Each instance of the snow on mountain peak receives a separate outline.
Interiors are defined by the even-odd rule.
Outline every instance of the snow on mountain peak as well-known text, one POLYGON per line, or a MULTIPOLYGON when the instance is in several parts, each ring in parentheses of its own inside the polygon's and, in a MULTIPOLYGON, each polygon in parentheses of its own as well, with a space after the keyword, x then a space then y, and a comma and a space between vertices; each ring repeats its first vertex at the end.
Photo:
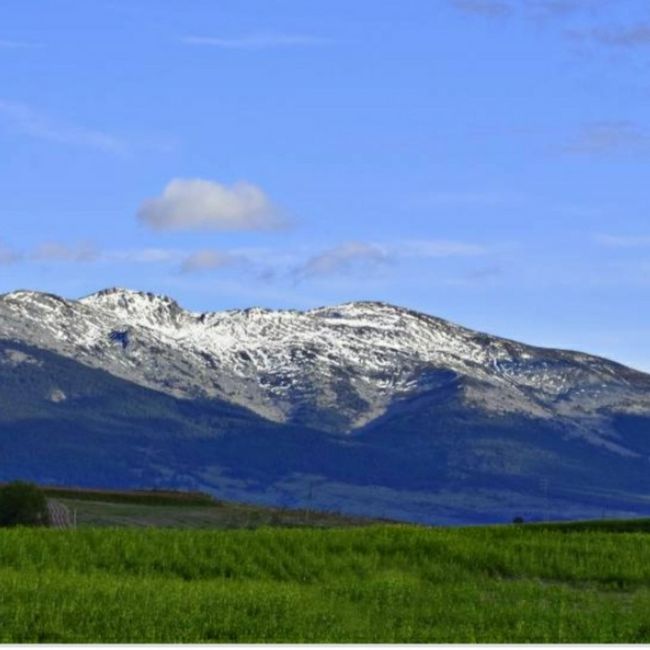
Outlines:
POLYGON ((470 330, 437 318, 381 302, 353 302, 303 311, 254 308, 200 314, 184 310, 172 298, 114 287, 74 301, 35 292, 16 292, 0 297, 0 338, 17 339, 35 346, 48 349, 148 387, 182 397, 220 398, 249 408, 268 418, 348 431, 376 418, 401 399, 409 399, 433 389, 441 373, 458 378, 462 399, 490 412, 521 412, 541 418, 626 404, 650 408, 649 384, 643 379, 640 389, 631 387, 632 371, 588 355, 535 348, 470 330))
POLYGON ((166 296, 145 292, 122 288, 115 287, 113 288, 105 289, 89 295, 78 301, 83 304, 90 304, 104 306, 111 308, 133 309, 141 305, 170 305, 178 307, 177 302, 166 296))
POLYGON ((77 301, 81 304, 89 307, 107 310, 129 322, 143 326, 169 328, 181 328, 189 314, 179 306, 176 301, 166 296, 120 288, 109 288, 90 295, 77 301))

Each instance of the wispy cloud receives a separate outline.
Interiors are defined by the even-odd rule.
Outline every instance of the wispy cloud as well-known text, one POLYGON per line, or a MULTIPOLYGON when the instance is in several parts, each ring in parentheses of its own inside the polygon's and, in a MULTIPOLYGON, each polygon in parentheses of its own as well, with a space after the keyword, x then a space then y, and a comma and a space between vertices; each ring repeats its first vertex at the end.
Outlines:
POLYGON ((328 39, 311 35, 295 34, 279 34, 255 34, 233 37, 187 35, 181 38, 181 42, 188 45, 214 47, 226 49, 246 49, 250 50, 302 46, 317 46, 329 43, 328 39))
POLYGON ((173 179, 164 189, 161 196, 144 200, 136 214, 140 221, 155 230, 202 230, 247 231, 277 229, 284 225, 279 210, 259 187, 247 182, 239 182, 229 187, 215 181, 199 179, 173 179))
POLYGON ((100 250, 88 243, 74 244, 50 241, 34 246, 23 255, 0 244, 0 264, 10 264, 20 261, 49 265, 56 264, 140 265, 155 266, 171 277, 179 275, 208 275, 212 272, 218 272, 276 284, 293 284, 325 278, 335 281, 342 278, 355 278, 367 283, 389 268, 396 269, 402 265, 409 267, 431 260, 450 258, 478 258, 494 252, 491 248, 474 243, 440 239, 432 240, 401 240, 386 242, 347 241, 321 250, 311 245, 300 247, 211 249, 187 250, 172 248, 148 248, 125 250, 100 250))
POLYGON ((282 255, 271 253, 263 249, 243 249, 225 250, 205 249, 193 251, 174 249, 165 249, 148 248, 140 250, 120 251, 108 251, 102 255, 101 261, 119 261, 130 264, 156 264, 174 268, 182 274, 195 274, 237 266, 241 271, 259 274, 265 271, 272 272, 274 267, 286 262, 282 255))
POLYGON ((128 150, 126 143, 120 139, 107 133, 58 121, 24 104, 0 99, 0 120, 4 121, 16 132, 32 137, 62 144, 79 146, 96 149, 113 154, 124 155, 128 150))
POLYGON ((589 13, 594 14, 609 4, 611 0, 450 0, 452 6, 465 13, 491 18, 521 15, 535 20, 549 18, 559 18, 578 13, 589 13))
POLYGON ((464 12, 481 16, 494 17, 506 16, 513 13, 513 8, 508 2, 501 0, 452 0, 452 5, 459 10, 464 12))
POLYGON ((617 248, 627 248, 650 247, 650 235, 641 235, 625 236, 605 234, 594 234, 594 240, 598 243, 605 246, 617 248))
POLYGON ((393 246, 388 249, 393 256, 398 257, 417 257, 426 258, 459 257, 482 255, 486 254, 490 251, 484 246, 472 243, 448 240, 418 240, 416 241, 405 241, 393 246))
POLYGON ((76 262, 92 262, 96 261, 100 258, 100 254, 92 244, 86 243, 75 245, 70 245, 58 242, 45 242, 37 247, 29 256, 36 261, 76 262))
POLYGON ((11 248, 5 244, 0 240, 0 265, 9 265, 13 264, 17 262, 22 258, 21 254, 11 248))
POLYGON ((359 273, 375 272, 386 266, 417 259, 434 259, 454 257, 471 257, 488 254, 489 250, 483 246, 471 243, 447 240, 405 240, 390 243, 364 242, 355 241, 347 242, 312 255, 294 267, 292 274, 294 278, 301 279, 320 276, 354 272, 359 273))
POLYGON ((44 47, 42 43, 29 42, 4 39, 0 39, 0 49, 28 49, 44 47))
POLYGON ((465 273, 463 279, 469 282, 478 282, 490 278, 497 277, 503 273, 503 269, 498 265, 490 265, 478 268, 465 273))
POLYGON ((306 261, 295 268, 293 272, 294 278, 298 280, 312 277, 335 274, 357 270, 373 270, 389 262, 389 255, 384 248, 376 244, 360 242, 347 242, 309 257, 306 261))
POLYGON ((440 206, 460 206, 495 207, 521 204, 525 199, 523 194, 511 191, 464 191, 438 191, 427 194, 423 196, 418 200, 418 205, 422 204, 440 206))
POLYGON ((645 22, 631 25, 614 27, 596 27, 588 29, 578 30, 568 30, 567 35, 572 39, 581 42, 592 42, 600 45, 613 47, 624 48, 646 47, 650 45, 650 24, 645 22))
POLYGON ((220 269, 234 264, 239 258, 231 253, 213 250, 201 250, 187 256, 182 262, 180 269, 182 273, 192 273, 220 269))
POLYGON ((594 155, 646 153, 650 152, 650 134, 637 124, 627 121, 613 121, 609 122, 599 122, 583 125, 575 136, 569 139, 561 148, 565 153, 587 155, 594 155))
POLYGON ((102 260, 141 264, 157 264, 174 262, 178 262, 184 257, 184 253, 178 250, 155 248, 146 248, 144 249, 113 251, 106 252, 102 256, 102 260))
POLYGON ((452 7, 465 14, 479 18, 494 19, 524 20, 539 25, 557 27, 559 34, 575 45, 579 45, 622 50, 630 50, 650 47, 650 20, 643 2, 637 4, 631 1, 627 3, 614 0, 448 0, 452 7))
POLYGON ((595 15, 605 9, 612 4, 612 0, 522 0, 518 0, 517 4, 524 7, 529 13, 538 17, 561 17, 579 13, 595 15))
POLYGON ((74 244, 53 241, 49 241, 36 245, 23 256, 19 254, 18 259, 24 258, 32 262, 94 263, 152 265, 179 265, 191 254, 186 251, 176 249, 148 248, 125 250, 101 250, 90 242, 74 244))

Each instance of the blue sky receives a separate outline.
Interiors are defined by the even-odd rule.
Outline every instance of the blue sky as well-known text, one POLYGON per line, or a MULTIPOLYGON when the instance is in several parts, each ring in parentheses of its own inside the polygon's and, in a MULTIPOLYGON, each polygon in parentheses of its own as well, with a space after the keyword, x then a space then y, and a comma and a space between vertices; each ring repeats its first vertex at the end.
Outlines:
POLYGON ((650 166, 650 5, 644 0, 169 0, 4 0, 0 6, 0 292, 26 287, 76 297, 113 285, 169 294, 190 309, 213 310, 254 305, 301 308, 361 299, 383 300, 419 309, 469 326, 537 344, 582 349, 650 370, 650 239, 648 173, 650 166))

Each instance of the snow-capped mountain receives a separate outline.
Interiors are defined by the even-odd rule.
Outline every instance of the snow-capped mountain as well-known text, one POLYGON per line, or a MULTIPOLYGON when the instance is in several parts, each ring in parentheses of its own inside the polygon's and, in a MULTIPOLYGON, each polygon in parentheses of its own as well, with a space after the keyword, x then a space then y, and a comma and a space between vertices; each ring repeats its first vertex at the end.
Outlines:
MULTIPOLYGON (((571 446, 577 476, 584 461, 575 443, 611 458, 646 464, 650 458, 650 434, 645 434, 650 417, 650 376, 609 361, 582 353, 539 348, 481 333, 417 312, 378 302, 357 302, 305 311, 252 309, 207 313, 188 312, 168 297, 111 288, 75 301, 33 291, 18 291, 0 296, 0 378, 23 376, 28 385, 39 387, 30 393, 30 406, 6 405, 0 390, 0 420, 25 422, 16 413, 22 410, 73 419, 94 400, 102 400, 103 418, 121 415, 104 400, 109 392, 131 404, 135 388, 140 400, 168 414, 156 424, 171 440, 175 431, 222 431, 224 408, 238 409, 226 431, 248 431, 240 442, 258 440, 262 429, 270 436, 299 435, 298 445, 310 444, 299 453, 312 453, 320 445, 334 445, 321 453, 339 461, 324 471, 330 479, 361 445, 367 445, 362 465, 378 454, 375 467, 384 469, 412 444, 415 457, 404 460, 414 473, 412 482, 431 482, 433 466, 452 476, 468 476, 479 467, 499 468, 504 453, 508 477, 531 453, 517 448, 523 434, 537 459, 557 454, 555 444, 571 446), (493 438, 486 438, 489 431, 498 431, 498 452, 493 438), (189 413, 189 404, 208 411, 189 413), (474 431, 460 447, 454 442, 474 431)), ((318 471, 309 464, 322 459, 311 459, 306 467, 288 466, 284 478, 318 471)), ((144 426, 136 407, 123 426, 144 426)), ((391 489, 403 479, 397 473, 381 485, 391 489)), ((186 468, 194 483, 198 481, 194 459, 186 468)), ((200 480, 210 486, 205 469, 200 480)))
POLYGON ((537 348, 473 331, 434 317, 382 303, 360 302, 304 311, 252 309, 207 313, 189 313, 168 297, 111 288, 76 301, 41 293, 20 291, 0 296, 0 338, 17 340, 58 353, 149 388, 185 398, 217 398, 236 403, 274 421, 320 425, 331 431, 354 431, 385 413, 392 403, 430 390, 430 373, 447 369, 459 379, 465 401, 496 413, 522 413, 541 418, 593 416, 604 410, 650 412, 650 377, 611 362, 585 354, 537 348))

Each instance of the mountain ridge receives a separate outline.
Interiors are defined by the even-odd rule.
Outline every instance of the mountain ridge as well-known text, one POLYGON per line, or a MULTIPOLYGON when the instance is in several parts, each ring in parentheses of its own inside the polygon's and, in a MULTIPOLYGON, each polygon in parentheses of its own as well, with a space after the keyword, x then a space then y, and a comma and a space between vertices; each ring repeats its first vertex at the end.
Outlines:
POLYGON ((316 314, 348 307, 361 307, 365 306, 387 308, 421 317, 481 336, 496 338, 505 342, 521 345, 541 351, 556 351, 576 355, 580 355, 614 364, 639 374, 650 375, 648 372, 604 356, 577 349, 527 343, 513 338, 500 336, 486 331, 461 325, 452 320, 436 316, 411 308, 380 300, 357 300, 329 305, 322 305, 306 309, 288 308, 271 308, 258 305, 242 308, 232 308, 209 311, 197 311, 186 309, 176 300, 166 294, 161 294, 117 286, 113 286, 90 293, 77 298, 66 298, 54 293, 30 289, 19 289, 0 294, 0 301, 20 294, 37 297, 44 296, 66 303, 78 303, 85 304, 102 297, 116 295, 121 297, 134 296, 154 300, 176 307, 182 312, 203 319, 211 316, 244 313, 316 314))
POLYGON ((650 375, 586 353, 537 347, 471 330, 442 319, 377 301, 362 301, 304 311, 255 308, 206 313, 186 311, 171 298, 113 288, 71 301, 46 293, 19 291, 0 296, 0 454, 0 478, 9 478, 13 469, 33 477, 103 487, 177 487, 208 490, 221 497, 278 505, 320 507, 358 514, 434 522, 501 521, 517 513, 539 518, 541 511, 588 516, 650 513, 650 375), (539 486, 542 480, 554 485, 551 496, 539 486), (316 484, 316 503, 305 502, 316 484))
POLYGON ((20 291, 0 296, 0 335, 43 346, 145 386, 181 397, 218 397, 233 401, 275 421, 290 421, 295 403, 318 410, 341 410, 334 402, 343 389, 357 403, 348 405, 336 430, 354 431, 383 414, 392 402, 422 389, 428 370, 446 368, 484 384, 481 390, 476 383, 466 389, 467 400, 478 400, 485 408, 499 412, 521 411, 540 417, 560 417, 603 407, 625 410, 632 403, 650 411, 650 399, 637 391, 633 397, 626 397, 625 388, 637 383, 650 385, 650 376, 603 358, 583 353, 528 345, 466 328, 433 316, 377 301, 359 301, 301 311, 254 308, 216 312, 194 312, 183 309, 174 299, 154 294, 114 288, 97 292, 76 301, 38 292, 20 291), (567 399, 565 389, 580 379, 581 399, 567 399), (20 320, 31 321, 28 332, 20 320))

